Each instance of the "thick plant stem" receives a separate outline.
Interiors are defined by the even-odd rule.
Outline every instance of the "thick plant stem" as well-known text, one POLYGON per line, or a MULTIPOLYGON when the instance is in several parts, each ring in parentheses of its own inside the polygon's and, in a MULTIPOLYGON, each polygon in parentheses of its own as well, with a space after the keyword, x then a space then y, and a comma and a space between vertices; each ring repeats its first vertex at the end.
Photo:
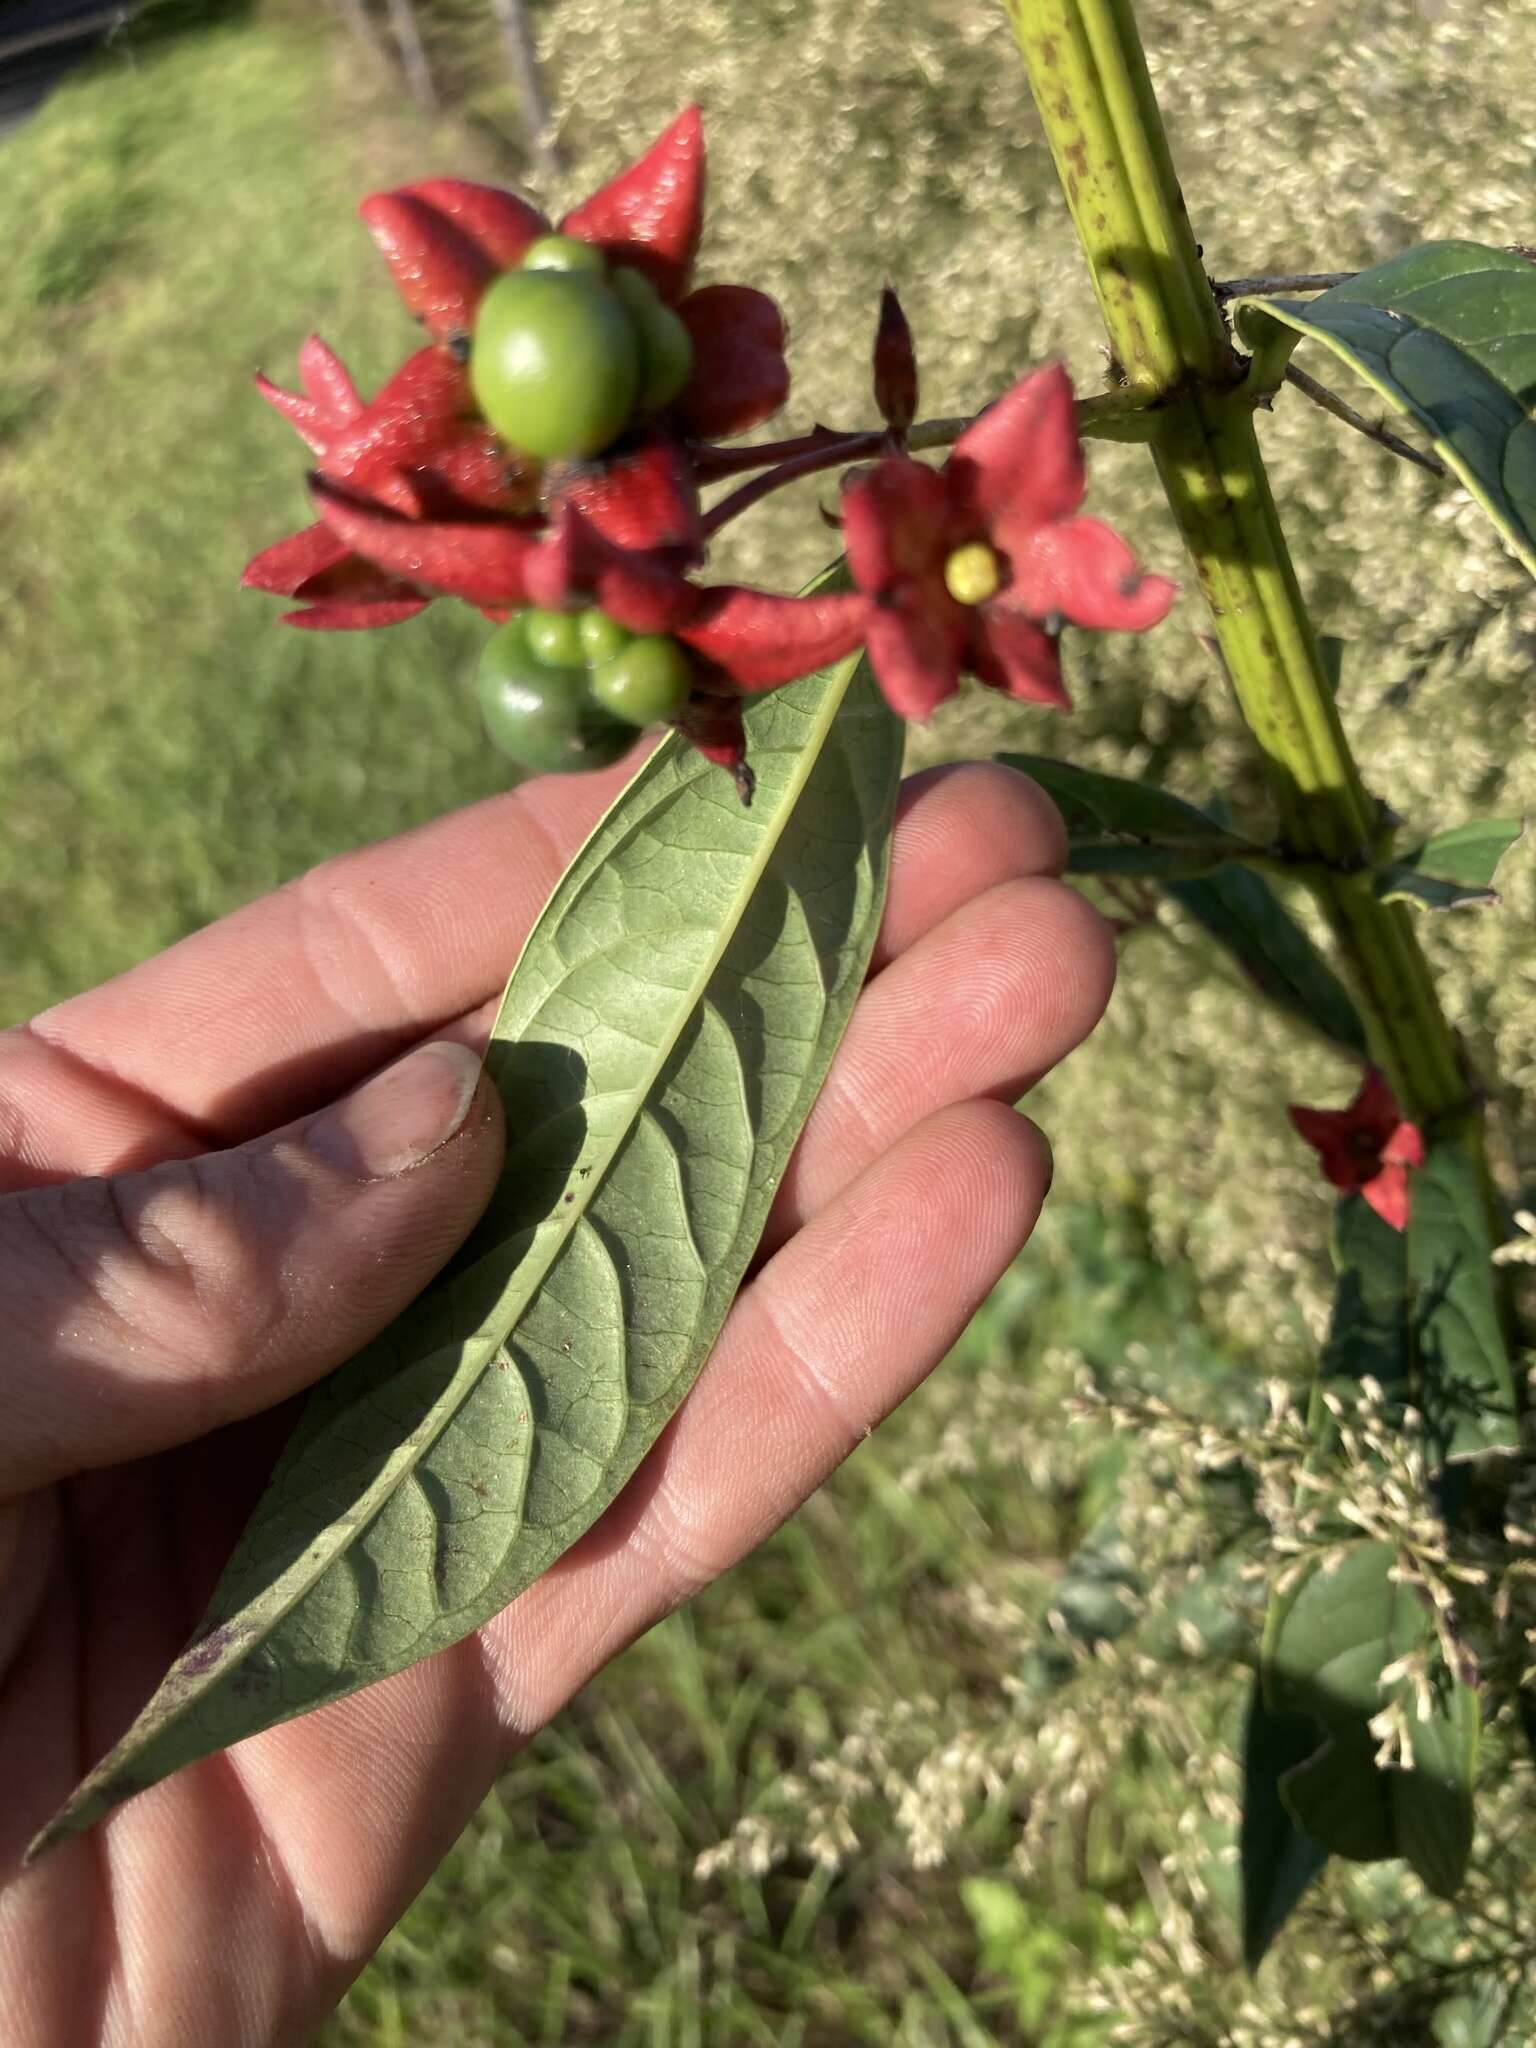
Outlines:
POLYGON ((1238 704, 1266 760, 1286 852, 1300 860, 1345 962, 1376 1060, 1414 1120, 1443 1127, 1470 1117, 1467 1077, 1407 911, 1376 899, 1369 871, 1379 820, 1348 745, 1272 497, 1242 376, 1189 225, 1128 0, 1004 0, 1089 265, 1121 377, 1141 399, 1157 406, 1152 450, 1202 590, 1238 704))

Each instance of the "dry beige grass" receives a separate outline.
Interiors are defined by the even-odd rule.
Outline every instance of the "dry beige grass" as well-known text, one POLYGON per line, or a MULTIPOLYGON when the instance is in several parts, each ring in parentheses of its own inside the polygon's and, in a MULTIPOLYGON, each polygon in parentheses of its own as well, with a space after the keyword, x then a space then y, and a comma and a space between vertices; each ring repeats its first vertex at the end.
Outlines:
MULTIPOLYGON (((708 274, 756 281, 779 295, 793 323, 795 423, 867 421, 867 348, 879 282, 897 280, 921 344, 926 413, 968 410, 1033 360, 1060 351, 1088 389, 1103 367, 1096 316, 1001 9, 969 0, 898 7, 857 0, 695 0, 684 20, 663 0, 563 0, 548 15, 546 57, 572 154, 594 170, 641 146, 685 97, 703 101, 713 137, 708 274)), ((1145 39, 1209 268, 1217 275, 1366 264, 1426 236, 1462 235, 1499 242, 1531 238, 1536 15, 1475 0, 1311 0, 1276 17, 1231 0, 1155 0, 1143 10, 1145 39)), ((1468 503, 1288 397, 1265 434, 1278 490, 1318 621, 1350 641, 1343 702, 1372 783, 1404 817, 1430 826, 1536 804, 1530 584, 1468 503)), ((1279 1112, 1286 1099, 1339 1099, 1349 1076, 1254 1007, 1189 931, 1136 939, 1111 1017, 1091 1052, 1043 1092, 1067 1185, 1145 1197, 1162 1246, 1194 1252, 1216 1320, 1287 1345, 1321 1314, 1326 1200, 1279 1112)), ((1166 779, 1194 795, 1227 786, 1251 798, 1247 750, 1218 677, 1195 641, 1203 621, 1192 597, 1150 642, 1085 642, 1073 659, 1078 713, 1069 723, 969 695, 912 742, 919 760, 1005 743, 1166 779)), ((1428 940, 1480 1064, 1501 1074, 1506 1143, 1522 1175, 1536 1167, 1536 1125, 1518 1102, 1536 1068, 1531 929, 1536 866, 1523 850, 1508 861, 1502 910, 1440 920, 1428 940)), ((722 562, 766 581, 792 582, 826 553, 811 483, 736 528, 722 562)), ((1141 451, 1099 449, 1095 492, 1158 568, 1178 571, 1178 552, 1141 451)))

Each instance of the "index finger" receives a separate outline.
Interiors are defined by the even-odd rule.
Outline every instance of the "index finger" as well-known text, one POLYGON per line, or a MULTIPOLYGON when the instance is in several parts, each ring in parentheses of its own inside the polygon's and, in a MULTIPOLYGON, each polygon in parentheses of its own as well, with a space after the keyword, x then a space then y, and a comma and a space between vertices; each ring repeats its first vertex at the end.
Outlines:
MULTIPOLYGON (((146 1154, 227 1147, 333 1097, 414 1041, 481 1002, 498 988, 560 872, 638 764, 635 754, 615 769, 565 779, 544 777, 377 844, 339 855, 123 974, 40 1015, 3 1044, 4 1093, 13 1105, 30 1101, 40 1167, 95 1171, 47 1141, 68 1127, 50 1104, 98 1122, 89 1150, 96 1160, 115 1155, 100 1126, 119 1127, 130 1154, 140 1141, 146 1154)), ((11 1149, 27 1150, 25 1124, 11 1149)))

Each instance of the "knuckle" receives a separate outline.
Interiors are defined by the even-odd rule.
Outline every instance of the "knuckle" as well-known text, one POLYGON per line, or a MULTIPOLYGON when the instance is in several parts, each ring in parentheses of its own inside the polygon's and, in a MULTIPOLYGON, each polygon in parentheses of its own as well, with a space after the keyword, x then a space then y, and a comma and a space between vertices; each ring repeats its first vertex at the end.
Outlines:
POLYGON ((297 932, 297 948, 309 975, 329 1003, 350 1022, 369 1028, 378 1017, 393 1014, 410 996, 403 957, 388 920, 368 907, 365 890, 356 883, 357 856, 344 854, 320 864, 289 884, 297 932))
POLYGON ((73 1181, 13 1197, 0 1206, 0 1227, 6 1232, 7 1269, 19 1273, 34 1335, 81 1359, 116 1354, 142 1359, 146 1372, 186 1382, 225 1376, 261 1350, 272 1319, 282 1316, 282 1281, 264 1247, 261 1176, 256 1161, 238 1153, 224 1156, 216 1177, 206 1161, 173 1162, 142 1174, 73 1181))

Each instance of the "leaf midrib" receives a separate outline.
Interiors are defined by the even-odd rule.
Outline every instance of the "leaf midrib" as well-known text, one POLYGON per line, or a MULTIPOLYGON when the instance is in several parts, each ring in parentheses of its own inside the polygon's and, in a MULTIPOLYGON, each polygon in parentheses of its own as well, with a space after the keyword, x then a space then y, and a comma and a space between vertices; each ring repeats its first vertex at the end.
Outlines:
MULTIPOLYGON (((659 1043, 642 1082, 626 1092, 635 1100, 633 1114, 619 1122, 575 1200, 561 1204, 536 1276, 529 1282, 530 1259, 520 1260, 501 1296, 473 1335, 434 1348, 436 1353, 458 1349, 459 1360, 445 1388, 420 1425, 397 1448, 350 1513, 328 1527, 339 1540, 312 1546, 240 1613, 257 1610, 270 1619, 265 1634, 293 1608, 334 1563, 356 1544, 396 1489, 431 1450, 481 1373, 506 1343, 541 1280, 592 1206, 620 1149, 644 1109, 686 1025, 701 1001, 739 926, 739 917, 722 919, 712 947, 685 992, 679 992, 675 1026, 659 1043)), ((849 656, 824 696, 790 778, 779 797, 776 823, 765 831, 732 901, 739 906, 751 901, 785 832, 861 657, 849 656)), ((182 1697, 188 1708, 240 1663, 243 1653, 218 1661, 182 1697)), ((511 973, 515 976, 538 937, 560 890, 558 884, 520 951, 511 973)), ((676 737, 641 767, 644 775, 686 743, 676 737)), ((621 792, 590 836, 597 838, 625 792, 621 792)), ((494 1246, 463 1272, 472 1273, 497 1254, 494 1246)), ((531 1252, 542 1234, 536 1225, 528 1246, 531 1252)))

